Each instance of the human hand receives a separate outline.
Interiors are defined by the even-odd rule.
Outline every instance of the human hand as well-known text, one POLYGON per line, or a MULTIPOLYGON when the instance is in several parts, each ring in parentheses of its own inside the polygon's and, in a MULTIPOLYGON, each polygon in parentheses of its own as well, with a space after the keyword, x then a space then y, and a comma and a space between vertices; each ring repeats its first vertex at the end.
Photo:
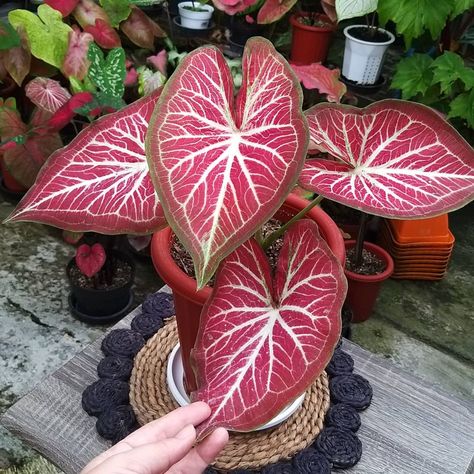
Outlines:
POLYGON ((209 417, 211 411, 208 405, 202 402, 196 402, 184 407, 179 408, 159 419, 145 425, 94 459, 83 469, 82 474, 200 474, 215 458, 228 442, 228 432, 222 428, 217 429, 199 444, 195 446, 196 436, 195 427, 209 417))

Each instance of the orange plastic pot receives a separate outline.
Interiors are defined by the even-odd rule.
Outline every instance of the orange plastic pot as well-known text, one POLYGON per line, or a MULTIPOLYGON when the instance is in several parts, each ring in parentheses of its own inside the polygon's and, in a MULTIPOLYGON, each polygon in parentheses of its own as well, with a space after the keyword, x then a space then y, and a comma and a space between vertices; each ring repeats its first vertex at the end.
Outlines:
POLYGON ((451 243, 452 238, 449 229, 448 214, 444 214, 433 218, 406 220, 387 220, 395 240, 400 243, 413 243, 422 242, 427 243, 432 242, 445 243, 451 243))
MULTIPOLYGON (((389 253, 377 245, 368 242, 364 242, 364 248, 377 256, 385 262, 386 268, 382 273, 374 275, 361 275, 345 269, 345 274, 348 281, 348 290, 345 302, 349 305, 353 312, 352 322, 356 323, 365 321, 370 317, 381 288, 382 282, 390 277, 394 270, 394 263, 392 258, 389 253)), ((347 240, 345 244, 346 251, 353 248, 356 244, 356 240, 347 240)))
MULTIPOLYGON (((212 288, 207 286, 198 291, 196 281, 184 273, 175 262, 170 253, 173 235, 171 229, 168 227, 163 230, 154 234, 152 240, 150 250, 153 263, 157 272, 165 283, 172 289, 175 306, 176 318, 184 371, 185 387, 189 393, 196 389, 196 384, 190 358, 191 350, 194 346, 199 327, 202 308, 212 292, 212 288)), ((318 224, 321 234, 342 265, 345 260, 345 251, 343 239, 338 228, 332 219, 319 207, 314 207, 306 216, 318 224)), ((290 193, 281 209, 274 216, 281 221, 286 221, 306 206, 308 201, 290 193)))
POLYGON ((306 13, 293 15, 290 18, 290 23, 292 27, 292 40, 290 57, 290 61, 297 65, 304 65, 319 62, 325 62, 332 36, 337 27, 326 15, 316 14, 316 20, 324 24, 324 26, 312 26, 301 23, 299 19, 310 16, 306 13))

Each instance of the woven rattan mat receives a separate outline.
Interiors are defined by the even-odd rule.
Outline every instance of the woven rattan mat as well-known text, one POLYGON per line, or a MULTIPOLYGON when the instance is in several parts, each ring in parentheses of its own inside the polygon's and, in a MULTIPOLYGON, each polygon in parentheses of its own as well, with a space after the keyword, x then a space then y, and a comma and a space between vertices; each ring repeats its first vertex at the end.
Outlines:
MULTIPOLYGON (((274 428, 250 433, 231 433, 230 441, 213 466, 220 470, 241 469, 257 469, 284 459, 288 459, 312 443, 323 427, 324 416, 329 406, 329 394, 328 381, 325 371, 307 391, 302 406, 289 418, 283 423, 274 428)), ((167 360, 170 353, 178 341, 176 323, 172 320, 153 336, 136 356, 130 383, 130 402, 141 425, 165 415, 178 406, 168 391, 166 379, 167 360)))

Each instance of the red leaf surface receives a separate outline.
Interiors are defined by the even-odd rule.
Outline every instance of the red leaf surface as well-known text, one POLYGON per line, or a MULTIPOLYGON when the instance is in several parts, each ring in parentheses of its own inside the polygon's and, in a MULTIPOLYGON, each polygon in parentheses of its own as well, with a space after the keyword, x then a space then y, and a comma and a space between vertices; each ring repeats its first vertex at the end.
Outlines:
POLYGON ((122 46, 121 45, 120 37, 113 27, 111 26, 105 21, 97 18, 94 25, 88 25, 84 27, 85 32, 91 34, 98 45, 105 49, 110 49, 122 46))
POLYGON ((243 58, 243 84, 234 103, 232 77, 223 55, 215 47, 203 47, 186 56, 167 84, 153 116, 147 138, 147 154, 150 164, 150 171, 169 223, 180 240, 192 255, 199 287, 204 285, 215 271, 220 261, 249 237, 275 213, 293 187, 302 166, 307 147, 307 128, 301 110, 301 89, 288 64, 275 50, 271 43, 262 38, 253 38, 247 42, 243 58))
POLYGON ((341 323, 340 313, 347 289, 342 267, 320 235, 315 222, 305 219, 294 224, 285 235, 284 243, 279 256, 275 278, 272 283, 269 263, 261 247, 252 239, 237 248, 223 263, 218 272, 212 295, 201 313, 201 323, 193 355, 197 370, 198 390, 192 394, 192 399, 205 401, 212 408, 212 415, 199 428, 203 435, 218 426, 239 431, 252 430, 269 421, 289 403, 303 393, 320 374, 328 363, 340 335, 341 323))
POLYGON ((89 278, 90 278, 100 271, 106 260, 106 255, 103 245, 96 243, 91 246, 87 244, 80 245, 77 249, 75 259, 76 264, 80 271, 89 278))
POLYGON ((157 198, 149 175, 144 148, 145 135, 153 108, 161 92, 157 91, 152 94, 114 113, 101 118, 81 132, 70 144, 55 153, 43 168, 35 184, 20 203, 9 219, 15 221, 36 221, 75 231, 95 231, 108 234, 127 233, 150 233, 166 225, 160 204, 157 198))
POLYGON ((51 129, 59 131, 69 123, 73 119, 76 114, 76 110, 91 102, 93 99, 93 95, 89 92, 81 92, 74 95, 54 113, 54 115, 48 120, 47 124, 51 129))
POLYGON ((37 106, 49 112, 54 113, 70 99, 71 95, 68 90, 62 87, 59 82, 48 78, 38 77, 28 82, 25 88, 26 96, 37 106))
POLYGON ((275 22, 282 18, 292 7, 296 4, 297 0, 266 0, 262 7, 260 9, 257 16, 257 23, 262 24, 267 24, 275 22))
POLYGON ((167 51, 163 49, 158 54, 147 57, 147 62, 151 64, 155 69, 155 70, 160 71, 165 77, 167 74, 167 70, 168 58, 167 51))
POLYGON ((339 102, 346 92, 347 88, 345 84, 339 81, 340 73, 339 69, 329 69, 319 63, 314 63, 307 65, 291 65, 298 78, 307 89, 317 89, 322 94, 327 94, 327 101, 340 103, 339 102))
POLYGON ((135 44, 140 47, 153 50, 154 48, 154 37, 163 38, 167 36, 160 26, 149 17, 139 8, 131 4, 131 12, 128 18, 120 24, 120 28, 125 35, 135 44))
POLYGON ((87 57, 88 49, 90 44, 94 39, 91 33, 81 32, 77 26, 78 25, 72 25, 73 31, 70 32, 68 48, 62 66, 62 71, 67 78, 72 76, 82 81, 87 75, 90 64, 90 62, 87 57))
POLYGON ((60 11, 63 17, 65 17, 72 13, 78 3, 79 0, 44 0, 44 4, 45 3, 54 9, 60 11))
POLYGON ((420 104, 389 99, 375 103, 363 109, 332 104, 319 104, 306 111, 310 132, 312 146, 335 157, 336 161, 329 159, 316 159, 308 160, 298 182, 305 188, 318 193, 330 199, 372 214, 392 218, 426 218, 458 209, 474 198, 474 151, 450 125, 431 109, 420 104))

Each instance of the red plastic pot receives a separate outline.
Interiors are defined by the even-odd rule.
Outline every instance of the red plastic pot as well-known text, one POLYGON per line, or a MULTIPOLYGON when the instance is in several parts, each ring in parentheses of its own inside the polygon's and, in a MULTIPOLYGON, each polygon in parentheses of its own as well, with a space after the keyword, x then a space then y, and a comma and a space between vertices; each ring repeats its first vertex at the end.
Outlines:
POLYGON ((325 26, 312 26, 301 23, 298 19, 303 17, 308 17, 309 14, 295 14, 290 17, 290 23, 292 26, 292 41, 290 57, 290 61, 297 65, 304 65, 319 62, 325 62, 333 33, 337 28, 326 15, 316 15, 317 21, 323 22, 325 26))
MULTIPOLYGON (((201 310, 211 293, 212 288, 207 286, 198 291, 196 281, 184 273, 177 265, 171 256, 170 249, 172 242, 172 230, 168 227, 163 230, 154 234, 151 243, 151 257, 156 270, 162 279, 173 291, 177 324, 185 377, 185 384, 187 391, 191 392, 197 388, 190 360, 190 352, 194 345, 199 327, 201 310)), ((341 263, 345 262, 345 251, 343 239, 338 228, 332 219, 319 207, 315 207, 306 215, 318 224, 321 233, 331 249, 341 263)), ((286 221, 306 206, 308 201, 290 193, 282 207, 274 216, 278 219, 286 221)))
MULTIPOLYGON (((346 298, 346 302, 352 310, 353 314, 352 322, 356 323, 366 321, 371 315, 383 281, 389 278, 394 270, 394 263, 392 257, 382 248, 377 245, 368 242, 364 242, 364 248, 377 256, 385 262, 386 268, 382 273, 374 275, 361 275, 345 269, 345 274, 348 281, 348 290, 346 298)), ((345 244, 346 251, 354 247, 357 241, 353 240, 347 240, 345 244)))

